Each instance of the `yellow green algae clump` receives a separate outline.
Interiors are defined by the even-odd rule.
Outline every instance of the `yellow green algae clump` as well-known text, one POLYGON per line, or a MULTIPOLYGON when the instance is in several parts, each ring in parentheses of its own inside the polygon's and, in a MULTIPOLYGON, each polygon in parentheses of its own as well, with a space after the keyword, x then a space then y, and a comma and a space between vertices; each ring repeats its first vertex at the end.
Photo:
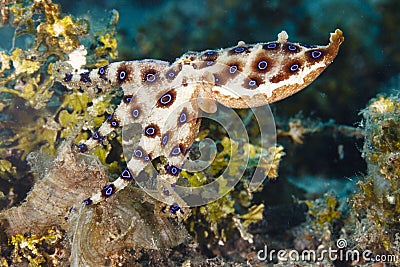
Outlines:
POLYGON ((362 191, 355 195, 352 201, 352 205, 357 214, 359 225, 357 225, 354 240, 362 249, 369 249, 376 253, 385 253, 394 255, 400 260, 400 237, 399 233, 400 221, 399 222, 400 214, 400 100, 398 96, 391 96, 389 97, 380 96, 372 100, 368 107, 362 111, 364 117, 365 131, 365 142, 363 152, 363 156, 367 162, 368 166, 368 173, 364 180, 358 183, 362 191))
POLYGON ((16 263, 21 263, 23 257, 29 261, 29 266, 40 266, 44 263, 50 263, 55 266, 59 264, 59 260, 57 258, 57 253, 61 248, 60 242, 62 238, 62 235, 60 231, 56 229, 49 229, 46 235, 41 236, 37 236, 33 234, 25 236, 21 234, 13 235, 10 243, 14 246, 14 250, 12 254, 13 262, 16 263), (47 251, 52 250, 51 247, 55 248, 54 249, 52 254, 47 251))
POLYGON ((338 207, 338 199, 331 193, 326 193, 322 199, 318 199, 314 201, 306 200, 305 202, 309 210, 308 213, 314 218, 313 222, 319 224, 317 225, 322 226, 326 223, 332 224, 335 219, 341 219, 341 213, 338 207))
MULTIPOLYGON (((39 149, 54 156, 59 142, 69 136, 78 123, 84 121, 89 115, 95 118, 86 121, 85 129, 99 126, 105 117, 105 110, 112 105, 106 101, 99 101, 92 104, 92 99, 82 92, 63 92, 63 89, 55 85, 55 78, 52 72, 53 67, 57 61, 68 61, 77 70, 85 65, 89 67, 106 64, 117 56, 117 46, 115 36, 115 25, 118 19, 118 12, 111 13, 110 22, 95 31, 90 30, 89 20, 76 18, 70 15, 62 14, 60 6, 49 0, 39 0, 35 1, 6 1, 0 5, 0 29, 5 36, 10 27, 14 32, 9 34, 9 44, 11 48, 0 52, 0 137, 0 178, 5 180, 12 181, 11 177, 19 179, 25 177, 27 168, 25 161, 27 155, 31 152, 39 149)), ((78 135, 78 139, 88 139, 88 133, 84 132, 78 135)), ((7 195, 6 190, 2 188, 3 194, 7 195)))

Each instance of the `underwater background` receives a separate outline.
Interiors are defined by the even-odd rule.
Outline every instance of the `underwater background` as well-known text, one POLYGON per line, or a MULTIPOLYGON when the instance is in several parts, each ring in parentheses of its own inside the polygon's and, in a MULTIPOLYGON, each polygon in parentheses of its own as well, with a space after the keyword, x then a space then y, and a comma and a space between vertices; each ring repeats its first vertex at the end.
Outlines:
MULTIPOLYGON (((398 266, 400 262, 400 104, 399 98, 400 38, 400 2, 396 0, 246 1, 227 0, 183 1, 52 1, 48 0, 22 1, 1 1, 0 58, 0 266, 274 266, 398 266), (206 206, 193 208, 191 216, 182 222, 156 212, 157 204, 134 186, 119 192, 120 196, 83 213, 72 209, 74 201, 83 199, 102 186, 107 179, 116 179, 125 164, 121 156, 120 137, 116 134, 91 154, 93 158, 78 158, 64 141, 76 142, 90 138, 90 131, 100 126, 122 98, 118 93, 97 103, 83 92, 71 92, 56 81, 52 72, 53 65, 68 58, 69 54, 83 44, 87 51, 86 69, 122 60, 158 59, 172 62, 186 52, 229 47, 241 40, 250 43, 275 41, 278 32, 287 31, 292 42, 327 45, 329 33, 341 28, 345 39, 335 60, 308 88, 286 99, 270 105, 275 117, 279 144, 272 149, 277 156, 265 159, 277 174, 270 174, 258 192, 249 192, 246 179, 225 197, 206 206), (330 248, 342 251, 372 251, 372 255, 387 255, 384 261, 374 261, 361 257, 350 259, 298 259, 288 263, 278 258, 260 259, 260 251, 266 247, 270 250, 320 251, 330 248), (89 114, 95 118, 89 126, 82 123, 89 114), (88 176, 94 179, 89 182, 82 178, 88 176), (346 241, 345 247, 338 240, 346 241)), ((214 126, 207 125, 209 132, 204 126, 199 136, 222 140, 221 156, 230 140, 214 126)), ((203 175, 187 177, 190 182, 202 180, 203 175)), ((257 131, 250 125, 249 131, 257 140, 257 131)), ((246 117, 248 111, 238 110, 239 116, 246 117)), ((223 166, 217 164, 213 167, 216 174, 223 166)))

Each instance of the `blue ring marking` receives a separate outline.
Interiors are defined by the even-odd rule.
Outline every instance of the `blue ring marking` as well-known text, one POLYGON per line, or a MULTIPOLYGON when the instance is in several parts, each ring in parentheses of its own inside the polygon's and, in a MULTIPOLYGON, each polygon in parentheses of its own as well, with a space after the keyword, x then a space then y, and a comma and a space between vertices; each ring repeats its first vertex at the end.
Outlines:
POLYGON ((311 54, 312 58, 316 59, 320 57, 322 54, 322 52, 318 50, 315 50, 311 52, 311 54))
POLYGON ((142 158, 143 156, 143 151, 140 149, 136 149, 134 152, 134 156, 138 158, 142 158))
POLYGON ((87 206, 88 205, 90 205, 94 202, 90 199, 92 198, 88 198, 84 200, 83 203, 84 204, 87 206))
POLYGON ((294 44, 290 44, 286 47, 291 51, 296 51, 297 50, 297 46, 293 45, 294 44))
POLYGON ((174 176, 178 176, 181 170, 181 169, 178 168, 172 165, 170 165, 166 164, 164 168, 165 168, 166 172, 174 176))
POLYGON ((105 192, 105 193, 107 196, 112 195, 113 191, 112 187, 108 187, 106 191, 105 192))
POLYGON ((171 205, 170 208, 170 213, 175 214, 176 214, 177 211, 182 209, 177 205, 175 204, 173 205, 171 205))
POLYGON ((179 171, 177 167, 173 166, 172 165, 170 171, 172 175, 177 175, 179 171))
POLYGON ((257 69, 264 70, 268 67, 268 65, 267 61, 263 60, 259 62, 257 66, 259 68, 257 69))
POLYGON ((73 74, 69 73, 67 73, 66 72, 65 77, 63 80, 66 82, 70 82, 72 80, 73 74))
POLYGON ((293 72, 298 70, 299 69, 299 65, 298 64, 294 64, 290 67, 290 71, 292 71, 293 72))
POLYGON ((145 161, 149 161, 150 159, 150 157, 148 155, 143 158, 145 161))
POLYGON ((214 61, 210 61, 212 60, 206 62, 207 67, 208 66, 210 66, 214 64, 214 61))
POLYGON ((98 140, 100 138, 98 132, 97 131, 93 133, 92 138, 96 140, 98 140))
POLYGON ((254 80, 250 80, 248 83, 249 86, 252 87, 256 86, 257 84, 258 83, 254 80))
POLYGON ((185 112, 183 112, 180 114, 179 121, 181 124, 182 124, 186 122, 187 120, 187 116, 185 112))
POLYGON ((134 96, 125 96, 124 95, 123 100, 125 103, 130 103, 132 101, 133 97, 134 96))
POLYGON ((133 178, 129 170, 128 169, 124 169, 121 174, 121 176, 124 180, 125 179, 129 180, 133 178))
POLYGON ((229 72, 230 74, 234 74, 238 69, 239 68, 235 65, 233 65, 229 67, 229 72))
POLYGON ((105 73, 105 67, 100 67, 98 73, 100 75, 104 75, 105 73))
POLYGON ((106 138, 102 136, 101 136, 97 130, 95 133, 94 131, 92 138, 95 140, 102 141, 106 138))
POLYGON ((173 78, 175 75, 176 74, 172 71, 168 73, 168 76, 171 78, 173 78))
POLYGON ((170 102, 171 102, 172 98, 172 95, 170 93, 166 93, 168 94, 163 95, 160 99, 161 104, 166 105, 170 102), (165 98, 169 98, 167 100, 163 99, 165 98))
POLYGON ((150 126, 151 127, 147 127, 145 130, 145 133, 150 136, 152 136, 156 133, 156 129, 154 127, 150 126))
POLYGON ((109 197, 110 196, 114 193, 115 187, 113 184, 110 184, 106 185, 104 188, 103 186, 102 192, 101 190, 103 196, 105 197, 109 197))
POLYGON ((236 47, 234 50, 235 53, 241 53, 245 51, 245 47, 241 46, 240 47, 236 47))
POLYGON ((206 54, 209 55, 213 55, 217 53, 214 51, 207 51, 206 54))
POLYGON ((162 138, 161 144, 163 145, 161 146, 165 146, 167 143, 169 138, 168 134, 165 134, 162 138))
POLYGON ((277 47, 277 43, 270 43, 265 46, 269 49, 276 49, 277 47))
POLYGON ((81 73, 80 76, 81 76, 80 81, 87 83, 92 81, 91 80, 89 77, 90 72, 83 72, 85 73, 81 73))
POLYGON ((172 167, 168 164, 164 166, 166 172, 169 173, 170 171, 170 167, 172 167))
POLYGON ((169 196, 170 194, 169 190, 167 188, 163 187, 163 191, 164 195, 169 196))
POLYGON ((88 151, 88 148, 86 144, 81 144, 77 145, 77 147, 81 153, 84 153, 88 151))
POLYGON ((111 113, 107 119, 107 121, 109 121, 111 125, 111 127, 115 128, 119 127, 119 123, 115 120, 113 118, 114 115, 112 114, 111 113))
POLYGON ((138 118, 140 114, 140 113, 139 109, 133 109, 132 114, 132 115, 134 118, 138 118))
POLYGON ((126 79, 126 71, 125 70, 121 70, 119 74, 119 80, 122 81, 126 79))
POLYGON ((181 148, 178 146, 176 146, 172 149, 171 154, 173 156, 179 156, 177 155, 181 154, 181 148))
POLYGON ((154 82, 156 79, 156 75, 153 73, 150 73, 146 74, 146 81, 149 82, 154 82))

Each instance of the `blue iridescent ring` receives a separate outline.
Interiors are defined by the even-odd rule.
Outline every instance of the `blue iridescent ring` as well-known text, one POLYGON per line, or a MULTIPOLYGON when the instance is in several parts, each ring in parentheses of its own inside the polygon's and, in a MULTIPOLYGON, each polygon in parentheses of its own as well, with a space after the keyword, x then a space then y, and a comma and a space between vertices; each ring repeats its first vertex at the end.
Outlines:
POLYGON ((240 47, 236 47, 234 50, 235 53, 241 53, 245 51, 245 47, 241 46, 240 47))

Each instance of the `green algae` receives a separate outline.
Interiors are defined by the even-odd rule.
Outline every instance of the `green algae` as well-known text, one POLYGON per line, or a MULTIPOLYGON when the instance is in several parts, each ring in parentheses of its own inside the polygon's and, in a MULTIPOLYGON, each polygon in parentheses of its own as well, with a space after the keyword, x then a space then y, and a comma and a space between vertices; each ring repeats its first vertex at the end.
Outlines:
MULTIPOLYGON (((45 235, 41 236, 34 235, 34 234, 25 236, 21 234, 17 234, 11 237, 10 243, 15 247, 12 254, 13 264, 21 264, 25 258, 31 267, 42 266, 46 263, 50 264, 53 266, 59 265, 60 261, 59 256, 57 252, 62 248, 61 241, 64 235, 57 229, 49 229, 45 235)), ((4 265, 8 267, 8 264, 4 265)))
MULTIPOLYGON (((83 50, 82 39, 89 48, 96 51, 88 59, 88 65, 104 64, 117 56, 117 45, 115 37, 115 25, 118 20, 117 12, 112 13, 109 23, 94 33, 90 31, 90 22, 85 19, 75 18, 69 15, 62 14, 59 6, 49 1, 8 1, 5 5, 1 5, 3 17, 2 26, 9 25, 16 30, 12 38, 12 48, 8 51, 0 51, 1 66, 0 73, 0 105, 3 118, 0 122, 2 139, 0 143, 0 154, 4 155, 0 176, 5 177, 10 174, 10 169, 16 169, 21 173, 23 168, 14 165, 16 161, 23 161, 28 153, 38 149, 54 155, 60 140, 67 138, 75 128, 78 122, 86 120, 89 114, 95 118, 92 125, 87 125, 87 128, 98 127, 104 119, 106 107, 111 105, 106 101, 91 108, 92 100, 85 93, 77 92, 63 93, 55 84, 55 80, 52 74, 52 67, 57 60, 66 60, 73 51, 79 51, 83 50), (33 41, 26 47, 15 47, 15 39, 29 39, 33 41)), ((84 139, 88 137, 87 133, 83 133, 77 138, 84 139)))
POLYGON ((368 241, 363 243, 363 246, 371 248, 376 252, 380 252, 384 251, 399 257, 398 233, 400 210, 400 120, 400 99, 396 96, 378 96, 378 98, 372 99, 368 107, 362 111, 364 118, 363 122, 366 134, 363 155, 368 164, 368 173, 364 179, 359 182, 360 192, 356 193, 351 201, 353 209, 357 212, 358 217, 361 221, 361 225, 365 225, 365 232, 358 233, 358 235, 365 235, 369 237, 368 241))
POLYGON ((305 202, 308 207, 308 212, 313 218, 313 222, 318 224, 321 226, 325 224, 325 223, 332 224, 333 221, 341 219, 341 213, 338 209, 338 200, 333 194, 325 194, 323 199, 314 201, 307 200, 305 202))

